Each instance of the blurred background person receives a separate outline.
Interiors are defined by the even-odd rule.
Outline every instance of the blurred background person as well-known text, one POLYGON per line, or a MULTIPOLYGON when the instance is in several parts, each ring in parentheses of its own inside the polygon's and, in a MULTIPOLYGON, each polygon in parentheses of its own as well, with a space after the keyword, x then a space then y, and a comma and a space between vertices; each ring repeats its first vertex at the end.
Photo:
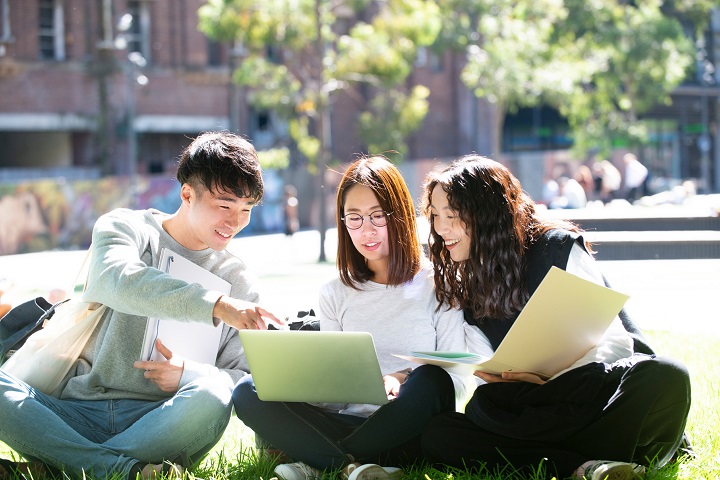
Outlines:
POLYGON ((585 196, 587 201, 594 200, 594 196, 595 186, 592 173, 590 169, 587 165, 581 164, 578 168, 575 174, 575 180, 581 185, 585 192, 585 196))
POLYGON ((620 171, 608 160, 605 159, 594 162, 593 166, 593 174, 595 179, 596 191, 601 201, 606 204, 616 198, 621 186, 622 178, 620 171))
POLYGON ((291 236, 299 230, 299 225, 298 208, 299 202, 297 196, 297 190, 293 185, 287 184, 284 189, 285 195, 284 211, 285 229, 285 233, 287 236, 291 236))
POLYGON ((624 177, 625 187, 625 198, 631 203, 647 194, 648 169, 639 161, 633 153, 628 153, 623 156, 623 161, 625 165, 624 177))
POLYGON ((563 208, 567 209, 584 208, 587 203, 587 197, 584 188, 575 179, 564 176, 558 179, 558 195, 549 205, 550 208, 563 208))

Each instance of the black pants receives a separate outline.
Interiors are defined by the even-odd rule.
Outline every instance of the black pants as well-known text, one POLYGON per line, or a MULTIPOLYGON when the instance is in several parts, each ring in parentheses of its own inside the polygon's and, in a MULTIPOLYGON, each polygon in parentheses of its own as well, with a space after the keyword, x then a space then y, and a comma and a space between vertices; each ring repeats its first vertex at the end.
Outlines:
POLYGON ((367 418, 325 411, 316 406, 298 402, 279 402, 263 401, 258 398, 251 375, 245 377, 238 383, 232 395, 237 416, 260 437, 296 461, 301 461, 319 469, 340 468, 352 462, 401 464, 412 463, 421 456, 420 443, 420 434, 427 423, 438 414, 455 410, 455 393, 452 379, 442 368, 430 365, 424 365, 415 369, 401 387, 397 398, 381 407, 367 418))
MULTIPOLYGON (((531 406, 545 424, 527 426, 528 420, 513 398, 508 398, 503 412, 490 414, 498 416, 499 420, 479 423, 475 401, 487 402, 487 396, 474 395, 465 411, 475 414, 446 413, 435 417, 424 431, 421 438, 424 455, 432 462, 462 468, 486 466, 489 470, 502 469, 534 471, 541 463, 547 465, 547 476, 569 477, 577 467, 589 460, 608 460, 663 465, 672 457, 681 442, 690 406, 690 384, 688 372, 682 364, 673 360, 638 354, 601 370, 600 387, 591 393, 603 399, 599 403, 593 398, 578 408, 592 405, 596 412, 585 411, 580 414, 588 419, 582 422, 577 414, 578 404, 568 403, 565 417, 552 404, 544 403, 549 397, 541 395, 529 395, 543 400, 531 406), (521 419, 517 425, 512 419, 521 419), (556 422, 556 430, 552 426, 552 421, 556 422)), ((538 388, 537 392, 563 378, 566 374, 538 388)), ((506 383, 479 386, 478 391, 484 388, 506 383)), ((572 396, 579 392, 567 392, 572 396)))

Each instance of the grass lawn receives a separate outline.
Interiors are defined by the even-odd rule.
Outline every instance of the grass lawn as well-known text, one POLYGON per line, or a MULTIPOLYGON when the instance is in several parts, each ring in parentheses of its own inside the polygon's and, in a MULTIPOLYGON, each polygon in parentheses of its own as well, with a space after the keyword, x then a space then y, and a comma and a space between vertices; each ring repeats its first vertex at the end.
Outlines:
MULTIPOLYGON (((697 457, 691 461, 684 461, 656 472, 649 472, 646 478, 652 480, 677 478, 681 480, 716 479, 720 477, 720 371, 720 337, 683 334, 672 332, 645 332, 652 346, 660 354, 671 356, 684 362, 691 373, 693 393, 693 402, 686 430, 692 442, 697 457)), ((195 471, 198 477, 220 479, 260 479, 269 480, 272 476, 273 463, 255 456, 253 433, 234 417, 222 440, 195 471)), ((471 475, 463 471, 443 471, 420 465, 415 469, 406 471, 403 478, 422 480, 506 480, 524 478, 513 474, 511 470, 471 475)), ((5 445, 0 443, 0 456, 10 458, 13 454, 5 445)), ((328 480, 340 478, 331 472, 324 476, 328 480)), ((528 480, 538 480, 543 477, 538 475, 528 480)))

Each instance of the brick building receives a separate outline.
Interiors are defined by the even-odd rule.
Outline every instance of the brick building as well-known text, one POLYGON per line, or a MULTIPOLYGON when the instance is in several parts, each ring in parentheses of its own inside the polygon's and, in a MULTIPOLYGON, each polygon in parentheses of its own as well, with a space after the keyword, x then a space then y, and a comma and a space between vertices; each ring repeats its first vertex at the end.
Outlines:
MULTIPOLYGON (((204 130, 229 129, 249 136, 260 150, 272 146, 282 128, 270 113, 252 111, 242 92, 229 81, 233 63, 239 61, 230 46, 212 42, 197 30, 197 11, 205 0, 0 0, 0 182, 40 175, 93 178, 109 174, 153 174, 171 170, 175 158, 189 138, 204 130), (123 19, 133 18, 128 30, 122 31, 123 19)), ((484 100, 475 98, 459 81, 463 57, 448 54, 440 58, 422 55, 409 81, 430 87, 430 111, 423 125, 408 141, 409 150, 403 169, 413 187, 423 175, 414 165, 451 158, 473 151, 496 158, 503 153, 531 193, 536 193, 549 158, 566 158, 569 141, 563 135, 563 122, 544 109, 527 110, 507 118, 503 133, 505 152, 492 151, 492 107, 484 100)), ((665 174, 676 178, 701 176, 705 167, 716 191, 720 183, 716 144, 717 129, 707 138, 698 133, 698 125, 712 124, 717 116, 717 89, 692 79, 676 93, 674 106, 659 108, 650 115, 657 119, 657 143, 644 153, 645 159, 665 174)), ((354 134, 353 121, 359 109, 350 97, 339 97, 332 111, 333 157, 344 161, 364 148, 354 134)), ((288 181, 303 185, 303 169, 298 164, 288 181)), ((715 14, 710 25, 712 41, 718 33, 720 21, 715 14)), ((716 42, 709 51, 712 58, 720 43, 716 42)))
MULTIPOLYGON (((221 128, 236 130, 251 137, 259 148, 269 147, 274 140, 270 127, 272 115, 251 110, 240 91, 230 83, 232 49, 208 40, 197 28, 197 11, 204 0, 2 0, 0 43, 0 167, 98 167, 102 173, 128 173, 133 145, 128 130, 128 118, 134 118, 137 146, 138 173, 161 172, 190 136, 205 130, 221 128), (125 35, 120 35, 118 24, 126 12, 135 20, 125 35), (128 50, 141 53, 147 63, 143 68, 128 60, 128 50), (118 45, 117 36, 124 36, 127 46, 118 45)), ((410 158, 450 157, 471 150, 487 150, 486 138, 473 140, 467 121, 470 105, 482 105, 458 81, 461 58, 448 56, 430 66, 419 65, 414 75, 431 89, 431 115, 410 143, 410 158)), ((351 127, 357 110, 350 98, 339 98, 333 111, 334 158, 345 159, 362 149, 351 127)))

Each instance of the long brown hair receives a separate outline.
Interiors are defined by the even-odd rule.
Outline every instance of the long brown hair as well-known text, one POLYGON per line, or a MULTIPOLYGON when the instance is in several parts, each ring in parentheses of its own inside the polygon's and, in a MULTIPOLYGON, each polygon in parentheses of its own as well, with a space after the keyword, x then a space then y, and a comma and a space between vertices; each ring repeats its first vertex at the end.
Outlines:
POLYGON ((433 263, 437 299, 454 307, 469 308, 475 318, 507 318, 522 309, 530 296, 526 286, 526 252, 545 232, 558 228, 579 232, 578 227, 570 222, 541 218, 537 213, 534 201, 524 192, 518 179, 502 164, 478 155, 467 155, 455 161, 448 167, 438 172, 431 172, 426 179, 423 200, 423 211, 433 227, 430 209, 433 188, 440 186, 447 195, 450 206, 464 223, 471 241, 469 258, 461 262, 453 262, 440 236, 431 228, 429 243, 430 257, 433 263))
POLYGON ((347 193, 354 185, 362 185, 372 189, 383 211, 391 214, 388 219, 389 260, 388 285, 400 285, 410 281, 419 270, 421 257, 421 248, 417 231, 416 213, 411 195, 401 174, 395 165, 382 156, 361 157, 349 167, 343 176, 336 193, 336 220, 338 235, 337 264, 341 281, 352 288, 359 288, 358 284, 370 280, 373 275, 361 253, 356 249, 342 220, 347 193))

